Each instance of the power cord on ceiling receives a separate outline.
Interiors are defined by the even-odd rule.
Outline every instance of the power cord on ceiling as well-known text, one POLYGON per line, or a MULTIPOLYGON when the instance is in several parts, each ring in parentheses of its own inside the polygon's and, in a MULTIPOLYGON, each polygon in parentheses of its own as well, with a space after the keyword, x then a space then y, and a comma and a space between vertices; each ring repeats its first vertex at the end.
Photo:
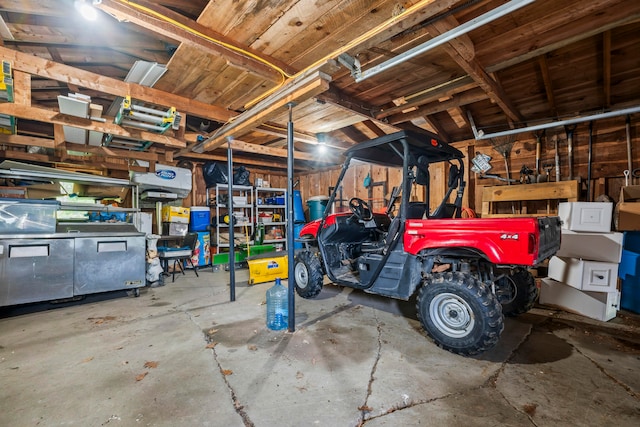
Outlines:
POLYGON ((405 16, 429 4, 433 3, 433 0, 422 0, 411 6, 365 33, 333 52, 316 61, 302 70, 292 75, 288 73, 280 67, 246 50, 214 38, 204 34, 177 21, 151 9, 128 0, 116 0, 119 2, 127 5, 144 12, 204 39, 251 58, 277 71, 283 77, 279 84, 245 104, 244 108, 247 109, 254 105, 278 90, 287 82, 287 79, 294 79, 323 63, 344 53, 362 43, 376 34, 382 29, 395 23, 405 16))

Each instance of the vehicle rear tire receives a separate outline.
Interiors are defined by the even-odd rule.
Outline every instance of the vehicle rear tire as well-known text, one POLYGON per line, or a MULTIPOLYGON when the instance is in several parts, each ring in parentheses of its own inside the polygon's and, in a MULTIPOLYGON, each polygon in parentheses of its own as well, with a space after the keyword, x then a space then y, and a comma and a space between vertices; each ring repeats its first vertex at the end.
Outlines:
POLYGON ((308 299, 314 298, 321 292, 323 285, 323 272, 320 260, 314 252, 308 251, 302 251, 297 254, 295 259, 294 274, 295 288, 298 295, 303 298, 308 299))
POLYGON ((481 353, 495 346, 498 341, 504 327, 504 320, 500 305, 487 286, 475 277, 458 272, 447 272, 440 274, 435 274, 431 280, 427 282, 421 287, 417 301, 417 313, 424 329, 437 345, 448 351, 465 356, 469 356, 481 353))
POLYGON ((505 316, 516 316, 527 312, 533 307, 538 297, 539 293, 534 277, 530 272, 522 268, 517 268, 506 272, 504 277, 496 281, 496 292, 498 300, 502 306, 502 311, 505 316))

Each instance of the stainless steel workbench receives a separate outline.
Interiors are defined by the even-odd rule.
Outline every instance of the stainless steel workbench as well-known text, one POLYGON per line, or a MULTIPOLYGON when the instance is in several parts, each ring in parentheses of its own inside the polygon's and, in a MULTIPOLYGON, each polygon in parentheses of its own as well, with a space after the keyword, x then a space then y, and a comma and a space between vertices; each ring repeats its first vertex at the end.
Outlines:
POLYGON ((145 259, 146 243, 145 234, 138 232, 132 224, 124 223, 70 223, 58 224, 55 233, 33 234, 0 234, 0 306, 14 305, 32 302, 70 298, 93 293, 124 289, 132 289, 137 294, 140 287, 145 286, 145 259))

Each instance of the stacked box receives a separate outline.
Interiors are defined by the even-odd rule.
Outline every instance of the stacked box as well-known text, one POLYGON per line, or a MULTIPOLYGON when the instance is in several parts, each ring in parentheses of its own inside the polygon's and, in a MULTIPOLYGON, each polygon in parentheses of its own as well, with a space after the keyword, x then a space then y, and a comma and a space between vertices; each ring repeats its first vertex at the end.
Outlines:
POLYGON ((613 207, 612 203, 584 202, 572 202, 559 204, 559 215, 562 221, 561 247, 557 254, 549 260, 548 277, 542 284, 540 294, 540 303, 557 306, 566 310, 599 320, 607 321, 615 317, 619 307, 620 297, 617 286, 619 266, 623 253, 623 233, 611 232, 611 226, 613 207))

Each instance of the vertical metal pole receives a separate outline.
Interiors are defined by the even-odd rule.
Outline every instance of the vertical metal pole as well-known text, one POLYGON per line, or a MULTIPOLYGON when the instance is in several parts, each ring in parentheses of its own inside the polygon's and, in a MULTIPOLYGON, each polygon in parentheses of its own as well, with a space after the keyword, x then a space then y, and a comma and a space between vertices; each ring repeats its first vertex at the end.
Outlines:
POLYGON ((294 130, 292 118, 292 113, 295 103, 290 102, 286 105, 289 107, 289 119, 287 129, 287 201, 287 232, 286 236, 288 263, 288 328, 289 332, 295 332, 295 295, 294 291, 295 283, 294 272, 295 268, 294 235, 294 195, 293 191, 294 169, 294 130))
POLYGON ((228 198, 227 203, 229 219, 229 255, 230 289, 230 301, 235 301, 235 251, 233 205, 233 164, 231 143, 234 137, 227 137, 228 147, 228 198))

